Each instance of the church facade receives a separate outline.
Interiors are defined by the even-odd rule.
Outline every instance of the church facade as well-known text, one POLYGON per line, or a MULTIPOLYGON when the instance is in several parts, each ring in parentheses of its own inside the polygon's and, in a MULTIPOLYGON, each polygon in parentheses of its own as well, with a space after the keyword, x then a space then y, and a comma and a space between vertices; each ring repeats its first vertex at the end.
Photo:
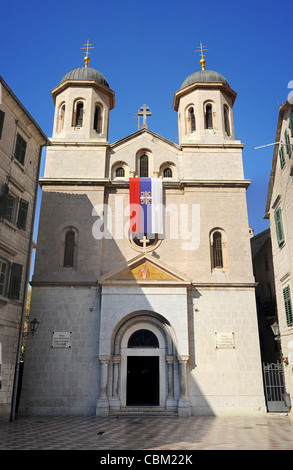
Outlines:
MULTIPOLYGON (((108 143, 109 112, 115 107, 115 95, 102 73, 86 65, 68 72, 52 92, 55 106, 54 129, 47 151, 45 173, 40 182, 43 190, 35 269, 32 284, 31 316, 40 322, 38 332, 28 340, 19 413, 29 414, 96 414, 101 416, 138 413, 181 416, 202 415, 246 415, 266 413, 262 377, 255 299, 255 283, 252 271, 246 192, 249 182, 244 178, 242 158, 243 144, 234 138, 233 107, 236 95, 225 78, 216 72, 203 69, 190 75, 174 95, 173 108, 178 114, 179 144, 171 142, 150 130, 147 125, 147 106, 142 106, 143 125, 139 130, 114 143, 108 143), (152 181, 159 189, 163 210, 159 212, 161 231, 131 229, 130 181, 152 181)), ((142 204, 152 205, 152 192, 145 191, 138 195, 142 204)))

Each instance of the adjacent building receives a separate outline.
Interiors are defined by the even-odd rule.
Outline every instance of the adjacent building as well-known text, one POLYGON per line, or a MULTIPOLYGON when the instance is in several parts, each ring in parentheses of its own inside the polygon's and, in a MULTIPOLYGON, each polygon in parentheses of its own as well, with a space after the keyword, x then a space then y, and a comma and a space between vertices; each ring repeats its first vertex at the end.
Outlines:
POLYGON ((273 158, 268 191, 265 217, 270 220, 272 249, 275 279, 276 299, 279 323, 281 348, 285 365, 284 367, 286 384, 286 390, 290 395, 292 401, 293 391, 292 373, 293 355, 293 311, 292 307, 293 271, 293 188, 292 184, 293 168, 293 157, 292 153, 293 133, 293 96, 280 106, 278 120, 273 158))
POLYGON ((113 143, 108 142, 110 114, 115 105, 115 94, 103 74, 87 65, 70 70, 52 91, 55 108, 53 134, 47 152, 45 172, 41 182, 43 191, 35 269, 32 284, 31 316, 40 322, 37 334, 28 339, 22 393, 19 412, 25 414, 79 414, 116 415, 137 413, 184 416, 197 415, 258 415, 266 412, 262 376, 255 296, 255 280, 253 275, 246 198, 249 182, 243 177, 242 144, 234 135, 233 106, 236 94, 220 73, 206 69, 202 59, 202 69, 189 75, 174 94, 173 107, 178 116, 179 143, 171 142, 149 129, 150 111, 144 104, 139 112, 144 120, 139 130, 113 143), (132 193, 138 202, 139 210, 158 209, 151 228, 132 227, 130 223, 133 215, 131 203, 132 193))
POLYGON ((37 195, 40 162, 42 149, 47 141, 47 137, 29 113, 17 98, 4 80, 0 76, 0 222, 0 379, 1 383, 0 394, 0 418, 6 418, 10 416, 12 401, 15 397, 16 389, 15 374, 18 370, 18 362, 24 309, 29 276, 35 208, 37 195))

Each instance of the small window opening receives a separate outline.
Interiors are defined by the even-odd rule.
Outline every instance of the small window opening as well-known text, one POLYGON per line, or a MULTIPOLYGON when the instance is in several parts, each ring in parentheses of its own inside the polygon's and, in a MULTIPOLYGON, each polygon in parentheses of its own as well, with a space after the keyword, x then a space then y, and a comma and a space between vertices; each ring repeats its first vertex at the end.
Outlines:
POLYGON ((166 178, 172 178, 172 172, 171 168, 167 167, 169 168, 165 168, 163 172, 163 177, 166 178))
POLYGON ((196 123, 195 118, 194 109, 192 106, 191 109, 190 107, 188 111, 189 113, 190 122, 190 126, 191 132, 192 132, 196 130, 196 123))
POLYGON ((118 169, 117 167, 116 173, 116 177, 125 177, 125 171, 123 167, 119 167, 118 169))
POLYGON ((94 121, 94 131, 95 129, 97 133, 101 133, 101 110, 100 106, 96 106, 95 110, 94 121))
POLYGON ((64 259, 64 267, 73 267, 74 263, 74 257, 75 239, 75 235, 74 231, 71 230, 66 233, 65 240, 64 259))
POLYGON ((159 343, 157 338, 155 334, 149 330, 143 329, 139 330, 132 334, 128 341, 128 348, 159 348, 159 343))
POLYGON ((78 103, 76 109, 76 127, 82 127, 83 123, 83 103, 78 103))
POLYGON ((213 127, 212 110, 212 105, 206 105, 206 128, 208 129, 212 129, 213 127))
POLYGON ((222 243, 222 236, 220 232, 216 231, 213 235, 213 258, 214 268, 223 268, 223 262, 222 243))
POLYGON ((140 158, 140 177, 148 177, 148 171, 149 173, 148 166, 148 156, 146 155, 142 155, 140 158))

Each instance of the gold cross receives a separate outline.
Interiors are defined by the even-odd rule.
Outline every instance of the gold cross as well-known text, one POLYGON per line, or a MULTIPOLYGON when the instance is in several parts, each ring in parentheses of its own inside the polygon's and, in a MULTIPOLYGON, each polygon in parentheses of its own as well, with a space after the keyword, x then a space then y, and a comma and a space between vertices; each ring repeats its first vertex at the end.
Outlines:
POLYGON ((205 55, 202 53, 209 50, 204 47, 206 46, 202 46, 202 42, 200 42, 200 46, 199 46, 196 48, 201 50, 196 51, 197 53, 198 51, 201 56, 201 58, 200 62, 202 70, 206 69, 205 68, 206 60, 204 59, 205 55))
POLYGON ((85 64, 85 68, 86 66, 87 68, 90 61, 89 55, 90 53, 89 54, 89 49, 93 49, 94 47, 93 45, 89 43, 89 39, 86 44, 84 44, 85 47, 80 48, 82 49, 86 49, 85 55, 86 53, 86 55, 84 59, 85 64))
POLYGON ((143 191, 145 192, 141 192, 140 201, 141 199, 141 204, 151 204, 151 195, 150 191, 143 191))

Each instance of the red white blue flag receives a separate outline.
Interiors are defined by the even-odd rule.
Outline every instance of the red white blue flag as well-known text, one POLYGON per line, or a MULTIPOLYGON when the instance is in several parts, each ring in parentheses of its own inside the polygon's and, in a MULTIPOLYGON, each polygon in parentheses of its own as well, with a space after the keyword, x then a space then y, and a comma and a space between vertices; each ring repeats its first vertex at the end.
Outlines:
POLYGON ((163 234, 163 217, 162 194, 162 178, 129 178, 130 198, 130 229, 131 233, 136 233, 163 234))

